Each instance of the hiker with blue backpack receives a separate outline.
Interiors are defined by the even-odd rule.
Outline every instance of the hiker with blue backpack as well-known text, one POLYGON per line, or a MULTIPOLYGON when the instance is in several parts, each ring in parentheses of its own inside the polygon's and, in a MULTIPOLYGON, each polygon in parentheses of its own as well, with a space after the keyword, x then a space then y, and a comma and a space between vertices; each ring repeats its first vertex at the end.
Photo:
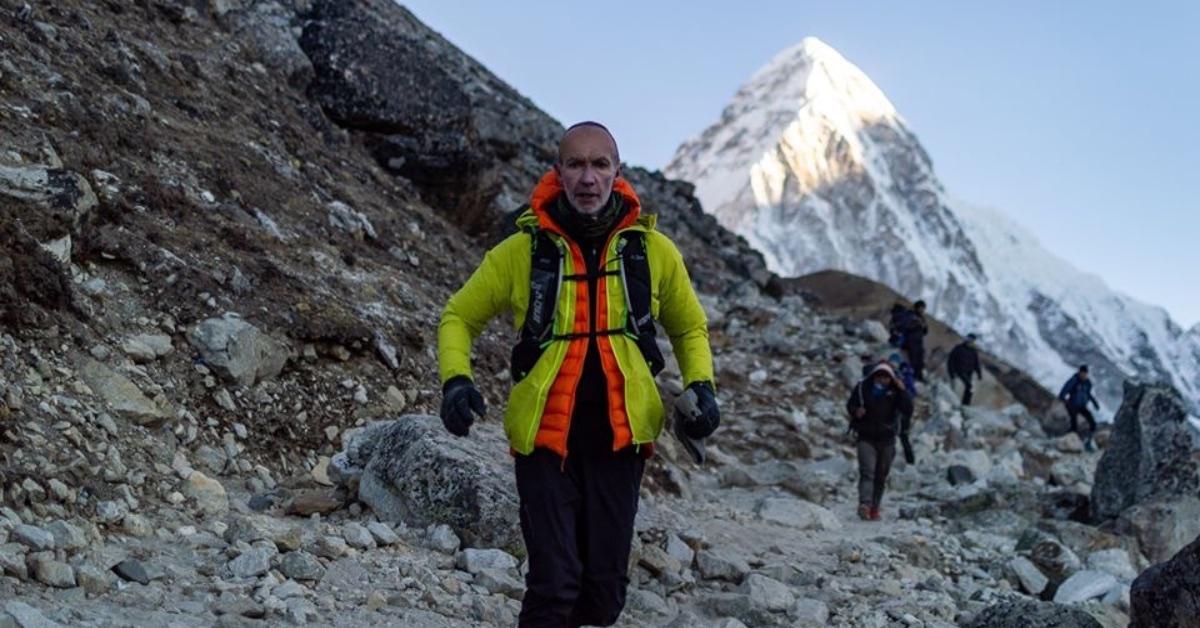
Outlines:
POLYGON ((1084 441, 1084 448, 1090 452, 1096 450, 1092 437, 1096 430, 1096 422, 1094 417, 1087 407, 1090 402, 1098 412, 1100 405, 1092 393, 1092 386, 1087 365, 1081 365, 1078 370, 1064 385, 1059 394, 1058 398, 1064 402, 1070 419, 1071 431, 1078 434, 1077 416, 1081 415, 1088 421, 1089 431, 1084 441))
POLYGON ((855 433, 859 472, 858 493, 858 514, 861 519, 877 521, 882 519, 881 502, 896 451, 896 441, 898 436, 903 446, 906 463, 915 464, 915 459, 909 439, 913 406, 912 399, 890 365, 884 362, 874 366, 868 375, 856 384, 851 393, 846 405, 850 418, 850 428, 855 433))
POLYGON ((913 368, 915 380, 924 383, 925 343, 925 337, 928 333, 928 327, 924 315, 926 308, 926 303, 922 300, 917 300, 911 309, 907 308, 900 302, 895 303, 890 311, 889 330, 889 342, 892 346, 902 349, 907 356, 909 362, 913 368))

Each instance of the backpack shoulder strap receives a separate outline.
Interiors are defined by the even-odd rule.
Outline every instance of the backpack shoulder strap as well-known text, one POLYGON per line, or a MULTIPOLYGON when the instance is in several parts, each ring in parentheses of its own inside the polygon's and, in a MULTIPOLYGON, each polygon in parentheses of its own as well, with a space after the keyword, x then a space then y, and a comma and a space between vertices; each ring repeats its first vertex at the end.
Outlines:
POLYGON ((651 312, 652 289, 651 277, 645 233, 639 230, 628 230, 621 235, 623 241, 619 252, 621 263, 621 276, 626 295, 627 316, 625 333, 634 339, 650 368, 652 375, 657 375, 665 366, 665 359, 658 348, 656 340, 656 331, 651 312))

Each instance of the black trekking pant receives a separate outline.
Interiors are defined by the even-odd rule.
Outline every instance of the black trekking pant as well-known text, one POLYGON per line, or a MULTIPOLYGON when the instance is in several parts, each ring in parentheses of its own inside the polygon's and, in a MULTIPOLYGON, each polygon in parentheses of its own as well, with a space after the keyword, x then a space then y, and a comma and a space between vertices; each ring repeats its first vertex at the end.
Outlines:
POLYGON ((896 452, 895 438, 879 442, 859 439, 856 446, 857 451, 859 475, 858 490, 859 504, 879 508, 886 485, 887 480, 896 452))
POLYGON ((1081 415, 1088 421, 1089 431, 1087 437, 1089 438, 1096 432, 1096 422, 1093 415, 1087 407, 1075 408, 1068 406, 1067 410, 1070 419, 1071 431, 1078 433, 1077 420, 1077 415, 1081 415))
POLYGON ((955 373, 953 376, 961 381, 964 386, 964 390, 961 401, 961 405, 968 406, 971 404, 973 392, 973 379, 972 374, 955 373))
POLYGON ((520 500, 520 522, 529 561, 526 589, 519 618, 520 628, 597 625, 606 627, 616 622, 625 604, 630 551, 641 480, 646 460, 632 446, 619 452, 600 455, 569 455, 565 461, 554 452, 538 448, 530 455, 517 455, 515 462, 516 481, 520 500))

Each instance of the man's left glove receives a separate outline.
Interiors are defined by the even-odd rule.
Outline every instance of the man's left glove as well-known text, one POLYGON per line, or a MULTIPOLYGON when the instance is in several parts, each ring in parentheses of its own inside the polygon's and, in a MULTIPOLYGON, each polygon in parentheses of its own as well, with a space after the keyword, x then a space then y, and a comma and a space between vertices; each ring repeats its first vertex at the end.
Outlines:
POLYGON ((440 413, 445 428, 451 433, 457 436, 464 437, 468 435, 470 426, 474 423, 473 413, 482 418, 486 413, 486 405, 484 399, 471 380, 464 376, 457 376, 447 381, 443 388, 443 398, 440 413))
POLYGON ((712 384, 706 381, 692 383, 676 402, 676 415, 683 420, 682 430, 689 438, 696 439, 708 438, 718 427, 720 422, 720 414, 712 384))

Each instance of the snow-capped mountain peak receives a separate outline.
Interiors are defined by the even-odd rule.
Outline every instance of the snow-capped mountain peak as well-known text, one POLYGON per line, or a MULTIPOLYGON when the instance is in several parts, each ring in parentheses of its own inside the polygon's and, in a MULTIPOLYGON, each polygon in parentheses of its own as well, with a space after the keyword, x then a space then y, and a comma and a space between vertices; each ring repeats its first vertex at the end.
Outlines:
POLYGON ((1170 381, 1194 404, 1200 392, 1200 325, 1186 333, 1161 310, 1112 291, 1101 278, 1082 272, 1045 249, 1034 237, 1001 213, 951 199, 938 180, 928 155, 883 92, 859 69, 826 44, 810 37, 776 55, 740 88, 715 124, 680 146, 666 171, 669 176, 693 182, 704 208, 759 249, 772 270, 789 277, 827 269, 843 270, 888 284, 901 293, 926 300, 934 314, 961 330, 979 333, 991 351, 1024 368, 1054 391, 1079 364, 1090 365, 1101 397, 1114 411, 1124 377, 1170 381))

